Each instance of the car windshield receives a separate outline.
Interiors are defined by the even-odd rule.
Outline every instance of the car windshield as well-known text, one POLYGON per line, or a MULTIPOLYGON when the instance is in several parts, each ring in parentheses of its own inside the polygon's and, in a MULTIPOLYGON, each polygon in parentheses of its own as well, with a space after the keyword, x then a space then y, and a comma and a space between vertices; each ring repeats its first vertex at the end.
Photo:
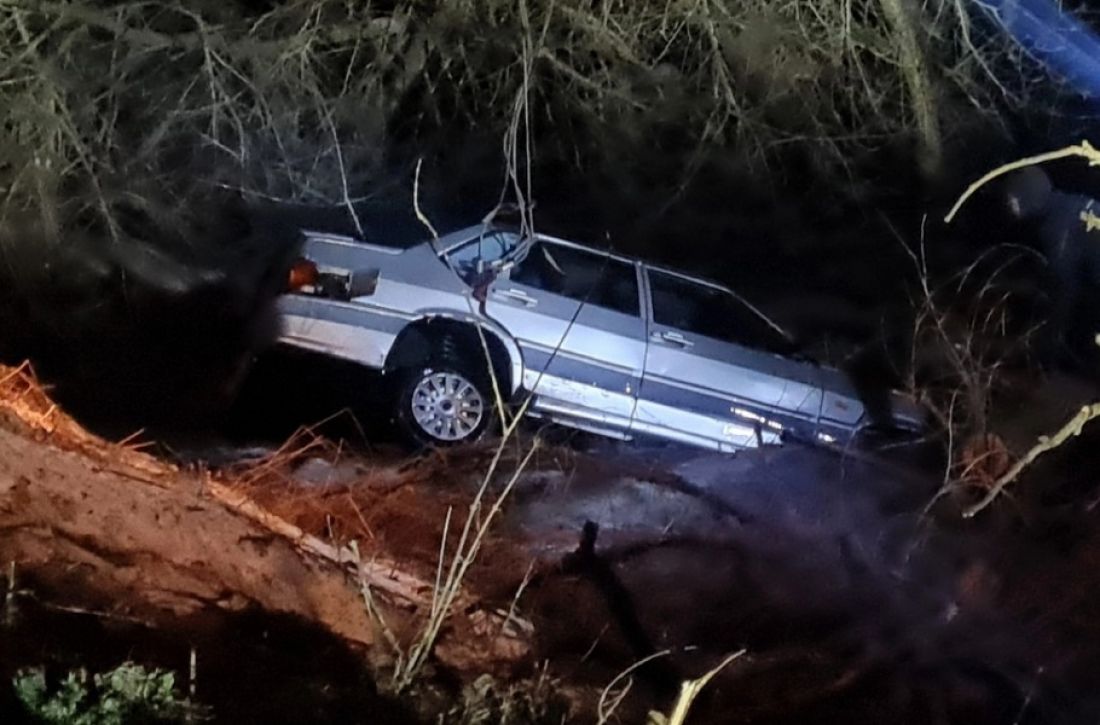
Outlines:
POLYGON ((448 256, 450 263, 462 279, 469 284, 476 275, 483 271, 493 263, 502 260, 516 250, 520 241, 520 235, 509 231, 488 231, 449 251, 448 256))

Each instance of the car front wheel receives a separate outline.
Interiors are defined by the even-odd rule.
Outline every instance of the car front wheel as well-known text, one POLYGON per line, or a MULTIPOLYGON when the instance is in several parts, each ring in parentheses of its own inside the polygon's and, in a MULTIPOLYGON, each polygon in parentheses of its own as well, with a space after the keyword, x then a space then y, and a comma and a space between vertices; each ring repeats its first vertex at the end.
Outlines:
POLYGON ((451 445, 475 441, 485 433, 492 418, 493 410, 490 387, 477 376, 452 363, 443 362, 412 370, 405 378, 398 397, 396 417, 405 433, 417 443, 428 445, 451 445))

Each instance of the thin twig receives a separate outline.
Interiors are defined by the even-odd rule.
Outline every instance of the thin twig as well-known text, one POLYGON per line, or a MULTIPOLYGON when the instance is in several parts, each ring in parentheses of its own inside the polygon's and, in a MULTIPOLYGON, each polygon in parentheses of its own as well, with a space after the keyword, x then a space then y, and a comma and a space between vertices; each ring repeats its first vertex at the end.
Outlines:
POLYGON ((980 501, 964 511, 964 517, 971 518, 989 506, 1005 488, 1015 480, 1042 455, 1061 446, 1072 438, 1080 435, 1085 425, 1090 421, 1100 416, 1100 402, 1082 407, 1075 416, 1060 429, 1051 436, 1041 436, 1036 444, 993 484, 980 501))
POLYGON ((1061 149, 1027 157, 1005 164, 987 173, 969 186, 955 203, 944 219, 945 223, 950 223, 963 205, 977 190, 994 179, 1019 169, 1074 156, 1085 158, 1090 166, 1100 165, 1100 152, 1087 141, 1083 141, 1079 144, 1070 146, 1061 149))
POLYGON ((420 178, 423 158, 419 158, 417 162, 415 170, 413 196, 414 210, 418 220, 428 229, 433 240, 438 242, 439 236, 438 232, 421 209, 419 201, 420 197, 420 178))
POLYGON ((633 679, 627 679, 636 670, 654 660, 670 655, 672 650, 666 649, 647 656, 633 663, 618 674, 601 692, 597 705, 597 714, 598 718, 597 725, 604 725, 609 722, 611 718, 633 685, 633 679), (622 690, 612 698, 611 694, 617 684, 624 679, 628 680, 622 690))

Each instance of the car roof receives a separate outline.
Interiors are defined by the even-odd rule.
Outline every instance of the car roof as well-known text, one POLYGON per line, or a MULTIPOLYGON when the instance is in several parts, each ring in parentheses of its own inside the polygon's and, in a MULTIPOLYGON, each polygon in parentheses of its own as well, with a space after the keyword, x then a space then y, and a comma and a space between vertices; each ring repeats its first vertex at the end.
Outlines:
MULTIPOLYGON (((588 244, 541 233, 535 233, 539 240, 587 251, 612 258, 630 264, 640 264, 649 269, 670 275, 694 283, 724 291, 732 291, 727 286, 709 279, 689 274, 682 271, 605 249, 601 249, 588 244)), ((497 232, 509 232, 518 234, 520 230, 514 225, 489 222, 465 227, 451 232, 439 238, 436 244, 441 254, 448 253, 482 234, 497 232)))

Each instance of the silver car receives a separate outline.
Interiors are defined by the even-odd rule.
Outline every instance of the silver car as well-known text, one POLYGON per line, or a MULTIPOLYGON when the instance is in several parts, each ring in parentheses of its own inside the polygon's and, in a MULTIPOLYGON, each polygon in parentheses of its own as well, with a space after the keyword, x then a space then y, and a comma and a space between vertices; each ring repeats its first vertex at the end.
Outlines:
MULTIPOLYGON (((513 228, 490 223, 465 228, 406 249, 378 246, 348 237, 305 231, 301 258, 290 272, 289 291, 279 299, 284 343, 375 368, 394 381, 394 417, 406 433, 422 443, 441 444, 475 440, 496 420, 495 401, 514 404, 529 397, 527 415, 623 440, 647 435, 726 452, 791 439, 845 445, 852 435, 871 426, 870 415, 843 373, 794 355, 790 338, 775 324, 727 287, 659 266, 544 235, 523 236, 513 228)), ((889 394, 889 426, 917 432, 925 426, 925 413, 898 393, 889 394)))

